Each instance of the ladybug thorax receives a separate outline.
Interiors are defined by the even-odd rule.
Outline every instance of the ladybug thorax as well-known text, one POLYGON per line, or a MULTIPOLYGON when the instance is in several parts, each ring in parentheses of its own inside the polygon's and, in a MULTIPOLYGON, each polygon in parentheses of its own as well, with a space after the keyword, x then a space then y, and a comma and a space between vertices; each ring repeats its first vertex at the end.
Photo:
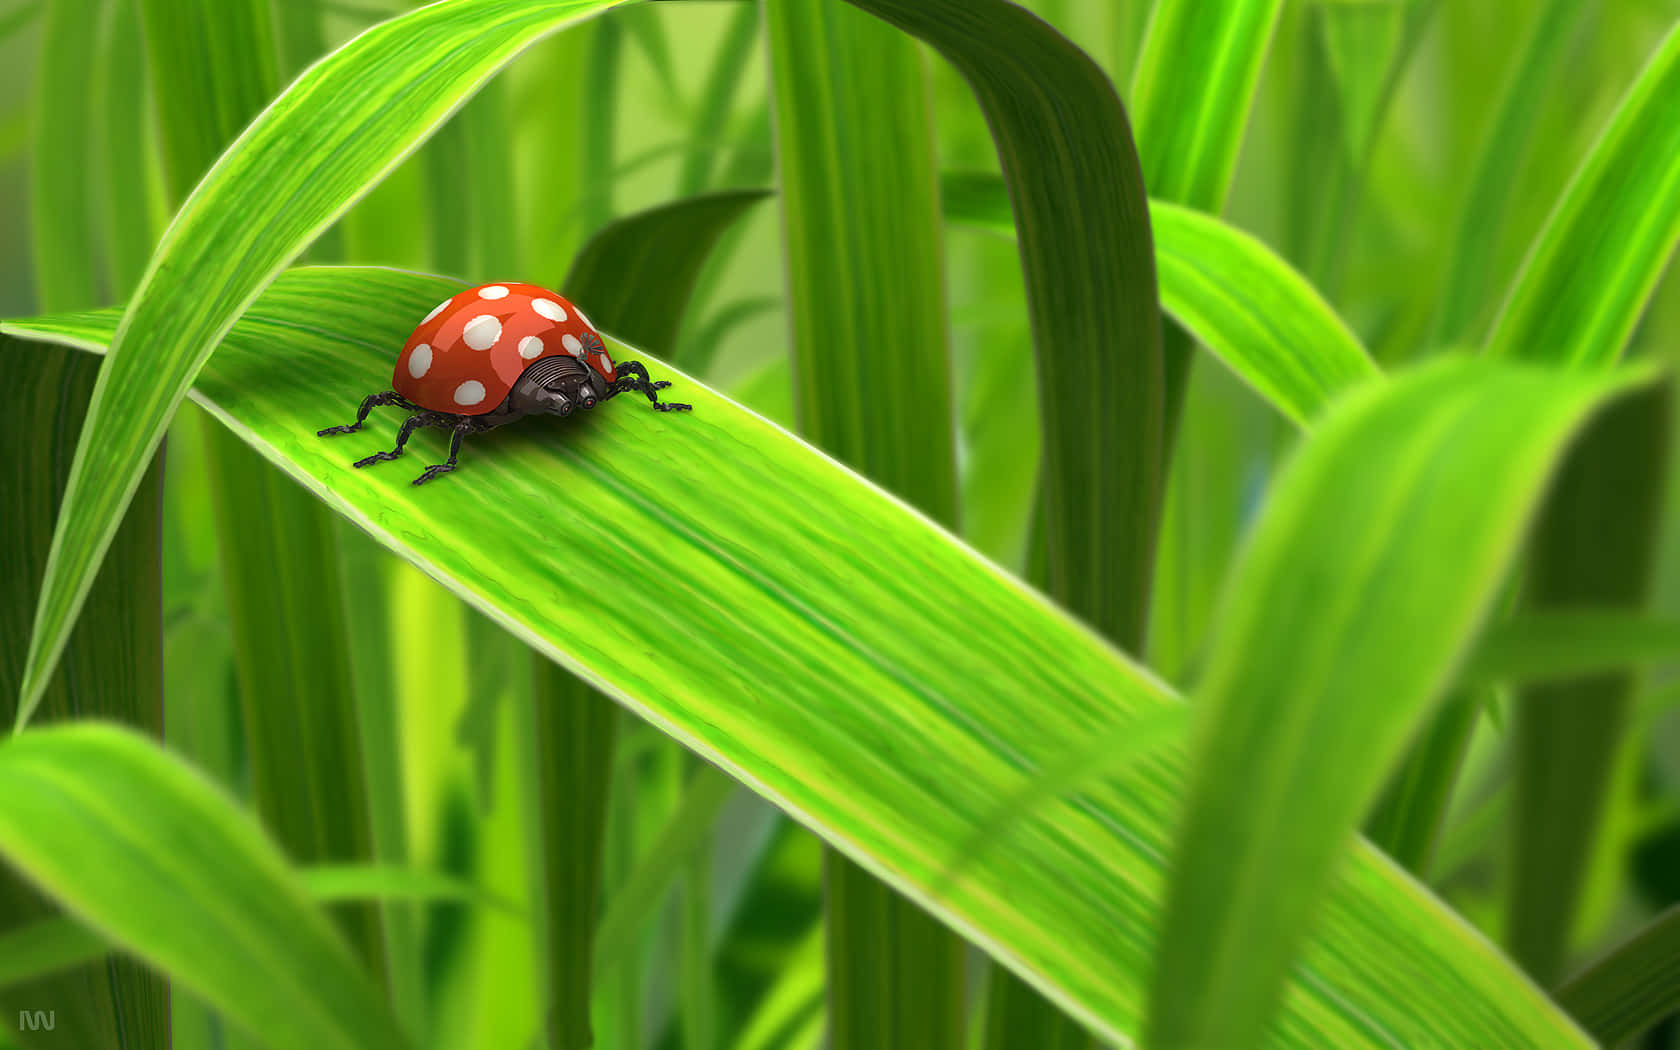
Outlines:
POLYGON ((538 391, 578 393, 586 386, 603 398, 617 377, 617 370, 596 329, 574 305, 557 293, 532 284, 504 283, 470 288, 439 304, 417 325, 397 359, 392 381, 395 391, 423 409, 467 415, 482 415, 516 408, 507 402, 517 386, 521 388, 519 411, 558 411, 558 407, 530 407, 525 401, 538 397, 538 391), (544 363, 538 381, 521 384, 521 378, 538 364, 560 358, 569 359, 569 364, 544 363))

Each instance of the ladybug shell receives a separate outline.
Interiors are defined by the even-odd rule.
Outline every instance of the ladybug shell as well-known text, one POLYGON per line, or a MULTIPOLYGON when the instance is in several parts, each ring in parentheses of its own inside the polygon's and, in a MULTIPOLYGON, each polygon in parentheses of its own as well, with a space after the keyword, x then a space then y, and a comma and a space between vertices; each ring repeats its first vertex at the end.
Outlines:
POLYGON ((392 384, 398 394, 422 408, 445 413, 480 415, 493 411, 502 403, 526 368, 541 358, 568 354, 581 359, 609 385, 617 378, 616 368, 593 325, 572 304, 557 293, 532 284, 502 283, 469 288, 438 305, 412 332, 396 362, 392 384))

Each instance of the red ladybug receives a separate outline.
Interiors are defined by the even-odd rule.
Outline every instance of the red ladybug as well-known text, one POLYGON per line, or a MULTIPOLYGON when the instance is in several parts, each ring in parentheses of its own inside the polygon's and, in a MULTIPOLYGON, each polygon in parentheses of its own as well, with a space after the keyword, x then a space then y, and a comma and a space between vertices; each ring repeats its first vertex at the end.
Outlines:
POLYGON ((394 403, 416 412, 403 423, 395 448, 355 462, 357 468, 398 457, 415 429, 427 425, 453 430, 448 461, 429 467, 413 482, 416 486, 454 469, 463 437, 485 431, 533 413, 568 415, 577 409, 589 409, 623 391, 642 391, 659 411, 691 410, 692 405, 659 401, 655 391, 670 386, 668 381, 652 382, 644 366, 635 360, 614 364, 594 327, 576 307, 556 293, 532 284, 502 283, 471 288, 438 305, 414 329, 396 363, 392 389, 364 399, 353 424, 319 430, 318 437, 359 430, 373 408, 394 403))

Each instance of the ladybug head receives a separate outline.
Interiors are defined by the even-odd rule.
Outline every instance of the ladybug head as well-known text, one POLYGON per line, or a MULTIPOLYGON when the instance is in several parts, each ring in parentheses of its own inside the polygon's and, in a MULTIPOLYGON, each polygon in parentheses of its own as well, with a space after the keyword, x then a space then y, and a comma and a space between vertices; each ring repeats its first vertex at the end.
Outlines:
POLYGON ((588 367, 574 357, 555 355, 537 360, 522 373, 512 394, 517 410, 523 413, 546 413, 564 416, 579 410, 593 407, 599 400, 588 367))

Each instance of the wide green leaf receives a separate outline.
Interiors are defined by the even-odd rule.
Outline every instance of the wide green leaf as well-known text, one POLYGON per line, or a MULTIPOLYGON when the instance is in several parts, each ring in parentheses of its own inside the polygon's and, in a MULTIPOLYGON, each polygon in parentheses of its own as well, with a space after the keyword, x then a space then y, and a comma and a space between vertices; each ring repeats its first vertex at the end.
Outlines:
POLYGON ((1151 1045, 1168 1048, 1256 1046, 1276 1010, 1286 973, 1321 904, 1323 888, 1388 769, 1443 692, 1515 556, 1524 528, 1569 438, 1596 405, 1628 380, 1449 357, 1341 401, 1274 484, 1260 519, 1230 576, 1209 645, 1209 662, 1194 699, 1193 779, 1169 890, 1150 1019, 1151 1045))
POLYGON ((221 159, 178 212, 128 308, 96 385, 69 481, 43 586, 20 695, 17 724, 25 725, 53 669, 111 538, 174 409, 221 336, 273 276, 507 61, 541 37, 620 0, 445 0, 371 28, 302 75, 255 121, 221 159))
MULTIPOLYGON (((1118 1042, 1138 1033, 1184 774, 1176 746, 1112 784, 1043 806, 943 896, 933 889, 958 850, 1023 780, 1054 766, 1102 729, 1114 730, 1178 701, 1161 682, 906 507, 782 431, 657 362, 695 412, 673 417, 620 401, 570 423, 535 420, 475 441, 453 475, 415 490, 408 468, 353 470, 349 461, 392 440, 397 420, 376 416, 362 436, 326 440, 313 434, 388 376, 394 351, 422 315, 461 283, 389 270, 307 269, 286 274, 230 332, 196 384, 193 398, 349 519, 532 644, 747 784, 942 917, 1105 1037, 1118 1042), (916 764, 882 764, 879 755, 915 753, 916 764)), ((1461 920, 1367 846, 1347 855, 1271 1036, 1274 1046, 1581 1046, 1568 1022, 1461 920), (1419 1012, 1417 1001, 1453 1005, 1419 1012)), ((5 325, 6 331, 100 350, 116 333, 117 313, 96 312, 5 325)), ((415 438, 415 459, 429 459, 442 446, 432 434, 415 438)))
POLYGON ((1680 67, 1680 27, 1674 27, 1630 89, 1530 251, 1492 335, 1488 352, 1580 365, 1604 365, 1620 356, 1680 237, 1680 67))
POLYGON ((0 747, 0 854, 91 929, 169 975, 272 1047, 374 1048, 408 1046, 380 994, 326 918, 314 905, 276 847, 227 795, 178 759, 136 734, 104 724, 87 722, 14 736, 0 747))
MULTIPOLYGON (((1307 425, 1335 395, 1378 375, 1378 369, 1356 336, 1308 281, 1256 238, 1208 214, 1154 199, 1150 208, 1162 307, 1270 404, 1298 425, 1307 425)), ((1015 232, 1005 188, 998 175, 960 173, 944 177, 944 204, 947 218, 1012 238, 1015 232)))

